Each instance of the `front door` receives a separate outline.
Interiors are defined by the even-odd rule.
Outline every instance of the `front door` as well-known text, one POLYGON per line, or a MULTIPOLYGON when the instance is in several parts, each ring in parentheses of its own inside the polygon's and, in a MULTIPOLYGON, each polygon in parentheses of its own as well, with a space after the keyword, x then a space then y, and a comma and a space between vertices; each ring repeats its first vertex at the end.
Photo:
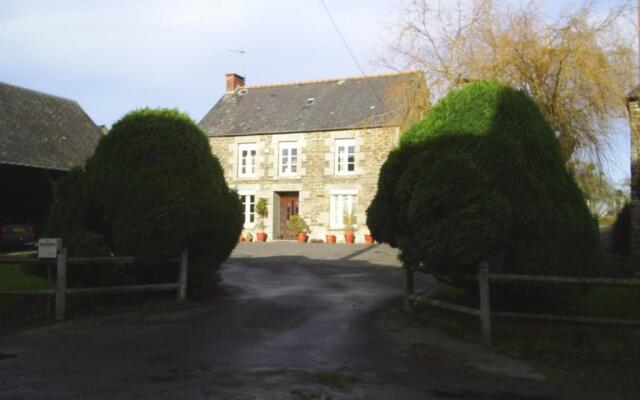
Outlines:
POLYGON ((290 230, 287 223, 288 219, 291 215, 295 215, 298 214, 298 202, 299 196, 297 192, 287 192, 280 194, 280 224, 279 229, 280 235, 279 239, 295 239, 296 237, 295 233, 290 230))

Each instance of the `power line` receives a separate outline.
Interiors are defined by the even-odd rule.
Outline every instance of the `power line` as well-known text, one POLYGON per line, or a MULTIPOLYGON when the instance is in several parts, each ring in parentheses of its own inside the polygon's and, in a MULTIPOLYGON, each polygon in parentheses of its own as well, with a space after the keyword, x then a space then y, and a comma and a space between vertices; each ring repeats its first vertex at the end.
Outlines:
POLYGON ((375 96, 385 108, 385 104, 371 84, 364 70, 358 61, 357 58, 348 43, 346 39, 342 33, 333 17, 328 8, 324 0, 320 0, 323 7, 326 13, 334 27, 340 38, 350 55, 352 59, 360 71, 365 80, 375 96))

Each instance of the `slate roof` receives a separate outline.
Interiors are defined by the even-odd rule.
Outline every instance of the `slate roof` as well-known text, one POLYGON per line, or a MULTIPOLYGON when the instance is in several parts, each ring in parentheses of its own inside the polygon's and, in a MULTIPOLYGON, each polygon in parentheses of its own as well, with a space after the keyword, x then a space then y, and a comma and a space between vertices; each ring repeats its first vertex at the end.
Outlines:
POLYGON ((401 125, 401 121, 407 104, 407 91, 416 92, 424 89, 424 76, 419 70, 352 78, 341 78, 318 81, 297 82, 285 84, 246 86, 225 94, 205 116, 199 124, 211 136, 228 136, 269 133, 309 132, 313 131, 334 130, 401 125))
POLYGON ((92 153, 102 133, 77 102, 70 100, 0 82, 0 164, 10 164, 57 170, 68 170, 75 166, 81 166, 92 153))

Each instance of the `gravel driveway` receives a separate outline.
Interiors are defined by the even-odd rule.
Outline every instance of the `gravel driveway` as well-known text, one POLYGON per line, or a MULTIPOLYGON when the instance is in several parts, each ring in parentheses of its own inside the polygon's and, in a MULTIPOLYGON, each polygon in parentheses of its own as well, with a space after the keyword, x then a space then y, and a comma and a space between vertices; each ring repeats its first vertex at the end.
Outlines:
MULTIPOLYGON (((301 244, 281 242, 240 244, 222 270, 224 286, 229 294, 225 299, 209 304, 193 304, 162 310, 142 310, 124 315, 71 321, 0 337, 0 399, 372 399, 523 399, 566 398, 542 381, 543 377, 526 366, 477 346, 457 342, 417 324, 400 312, 401 276, 395 251, 385 246, 301 244)), ((428 276, 420 276, 416 285, 426 288, 433 283, 428 276)))

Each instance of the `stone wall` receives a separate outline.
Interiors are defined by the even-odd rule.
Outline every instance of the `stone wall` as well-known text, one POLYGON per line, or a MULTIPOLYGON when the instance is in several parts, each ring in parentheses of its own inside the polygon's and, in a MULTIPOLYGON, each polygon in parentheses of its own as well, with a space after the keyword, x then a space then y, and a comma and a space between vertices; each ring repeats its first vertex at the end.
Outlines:
MULTIPOLYGON (((400 131, 397 127, 352 130, 299 133, 209 137, 212 151, 219 159, 225 171, 225 176, 229 185, 240 193, 255 193, 257 199, 262 197, 267 199, 269 214, 265 221, 265 231, 271 239, 278 235, 279 211, 279 201, 278 192, 299 192, 299 214, 311 225, 310 239, 324 239, 326 234, 331 233, 338 237, 338 241, 342 240, 342 229, 331 229, 329 222, 330 192, 344 190, 357 192, 355 216, 357 224, 356 241, 362 243, 364 234, 369 233, 366 224, 366 211, 376 192, 379 171, 389 152, 399 144, 400 131), (334 144, 336 139, 355 139, 356 145, 355 174, 346 176, 337 176, 334 172, 334 144), (291 177, 283 177, 278 175, 279 142, 297 141, 299 150, 298 163, 298 175, 291 177), (257 143, 256 177, 239 177, 237 168, 238 160, 238 146, 242 143, 257 143)), ((245 230, 254 233, 258 231, 254 227, 245 230)))
POLYGON ((633 264, 640 266, 640 189, 638 182, 640 175, 640 100, 633 100, 629 102, 629 109, 631 121, 631 200, 631 242, 630 253, 633 264))

